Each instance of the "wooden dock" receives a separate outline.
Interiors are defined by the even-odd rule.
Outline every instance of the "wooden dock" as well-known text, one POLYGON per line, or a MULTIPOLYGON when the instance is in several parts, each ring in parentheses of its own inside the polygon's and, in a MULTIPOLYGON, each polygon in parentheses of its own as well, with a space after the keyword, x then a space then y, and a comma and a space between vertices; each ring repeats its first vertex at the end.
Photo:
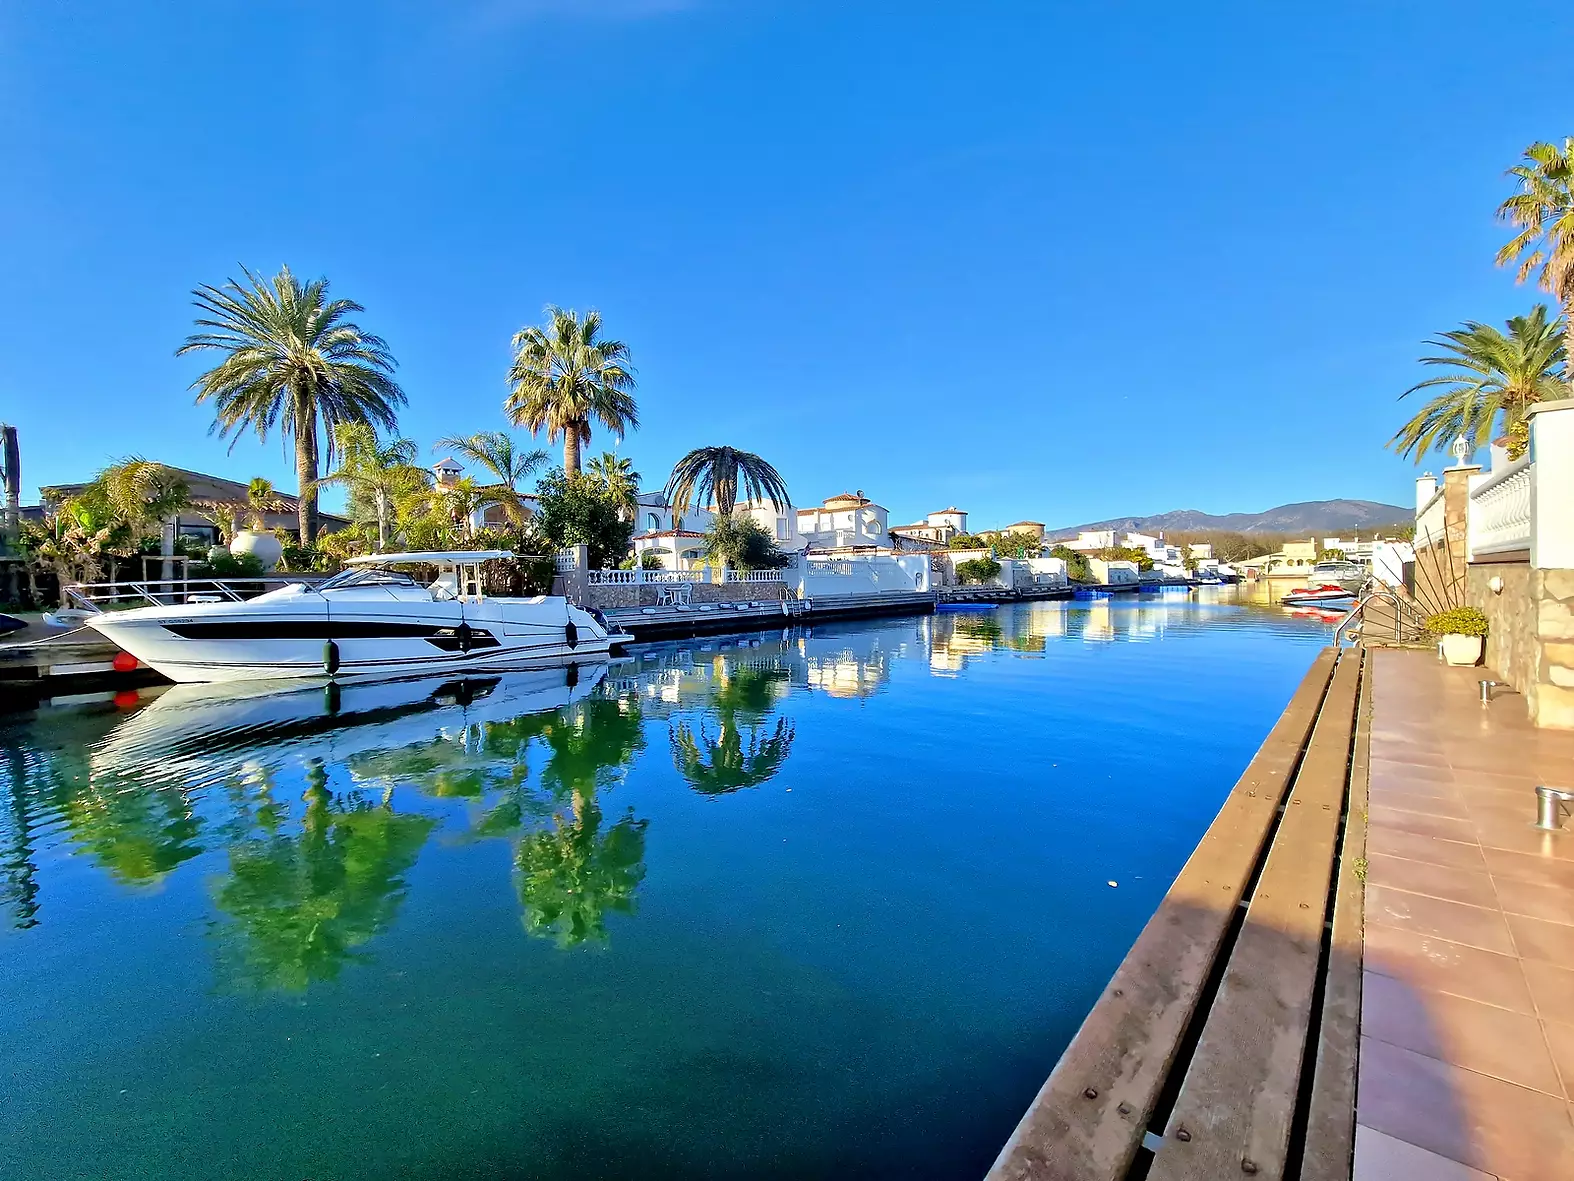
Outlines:
POLYGON ((1322 652, 1028 1110, 989 1174, 990 1181, 1216 1181, 1233 1177, 1349 1181, 1353 1151, 1355 1074, 1360 1000, 1366 770, 1370 709, 1363 648, 1322 652))
POLYGON ((935 594, 891 593, 733 603, 615 609, 604 612, 610 623, 639 641, 735 631, 762 630, 830 619, 933 613, 936 603, 935 594))

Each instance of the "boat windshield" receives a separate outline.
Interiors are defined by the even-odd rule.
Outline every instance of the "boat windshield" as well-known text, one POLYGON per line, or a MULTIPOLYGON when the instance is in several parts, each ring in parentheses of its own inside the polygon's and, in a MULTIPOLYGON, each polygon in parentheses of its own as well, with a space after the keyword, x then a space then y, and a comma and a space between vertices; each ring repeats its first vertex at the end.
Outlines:
POLYGON ((319 592, 346 588, 390 585, 414 587, 418 585, 409 574, 383 567, 358 566, 345 569, 317 586, 319 592))

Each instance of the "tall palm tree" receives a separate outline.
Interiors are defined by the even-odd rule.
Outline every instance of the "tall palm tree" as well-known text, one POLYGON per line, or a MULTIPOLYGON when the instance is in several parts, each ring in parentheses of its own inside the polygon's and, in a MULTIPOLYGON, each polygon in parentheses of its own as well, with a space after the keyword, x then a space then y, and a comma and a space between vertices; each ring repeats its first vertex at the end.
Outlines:
POLYGON ((230 280, 222 288, 203 285, 193 291, 197 329, 177 351, 177 355, 210 350, 223 354, 223 359, 193 382, 198 403, 214 402, 214 429, 222 438, 237 429, 253 428, 262 440, 274 426, 294 439, 299 490, 298 515, 301 545, 312 544, 318 527, 319 419, 327 440, 325 461, 331 466, 334 458, 334 431, 343 423, 362 422, 393 431, 396 407, 407 400, 392 375, 397 364, 382 339, 365 331, 347 317, 365 310, 352 300, 329 300, 327 279, 301 283, 286 267, 270 280, 243 268, 246 285, 230 280))
POLYGON ((419 448, 409 439, 397 438, 384 443, 367 423, 342 423, 335 432, 335 440, 342 459, 339 469, 321 480, 317 484, 342 484, 348 488, 350 516, 358 519, 369 511, 377 532, 377 548, 380 553, 388 548, 396 508, 418 493, 423 493, 430 487, 431 477, 425 470, 415 466, 419 448))
POLYGON ((675 511, 686 511, 696 497, 701 507, 712 505, 720 515, 730 515, 737 502, 741 486, 746 501, 767 499, 777 511, 792 507, 784 480, 772 465, 756 454, 724 446, 695 448, 677 462, 666 486, 666 496, 675 511))
POLYGON ((513 337, 514 358, 509 375, 511 390, 504 407, 513 423, 535 432, 547 431, 548 442, 563 441, 565 474, 572 479, 580 473, 580 448, 590 441, 593 421, 620 436, 639 427, 637 409, 632 393, 636 381, 628 363, 629 351, 625 342, 601 338, 601 314, 591 309, 581 320, 576 312, 554 306, 547 307, 548 327, 528 326, 513 337))
POLYGON ((518 490, 521 482, 548 461, 547 452, 540 449, 520 450, 506 431, 477 432, 467 436, 446 436, 436 441, 434 450, 447 450, 488 471, 495 481, 482 486, 483 491, 492 494, 514 524, 523 525, 530 515, 518 490))
POLYGON ((1564 318, 1565 351, 1574 357, 1574 137, 1566 137, 1562 145, 1538 141, 1525 151, 1524 162, 1507 173, 1519 181, 1519 191, 1504 201, 1497 211, 1499 217, 1520 230, 1497 254, 1498 265, 1519 261, 1517 280, 1522 283, 1539 267, 1541 287, 1560 302, 1564 318))
POLYGON ((603 487, 611 498, 628 517, 632 518, 636 511, 641 475, 633 469, 631 459, 618 457, 614 452, 604 451, 600 456, 592 459, 587 467, 587 474, 603 487))
POLYGON ((1527 409, 1536 402, 1563 396, 1566 367, 1562 320, 1549 322, 1547 306, 1538 304, 1530 315, 1509 319, 1506 332, 1473 321, 1428 343, 1445 350, 1442 354, 1420 358, 1422 365, 1447 367, 1447 372, 1412 385, 1400 398, 1424 389, 1438 388, 1442 390, 1399 430, 1388 445, 1403 455, 1413 455, 1418 463, 1430 450, 1443 448, 1460 435, 1478 447, 1490 441, 1501 413, 1501 428, 1514 437, 1527 409))

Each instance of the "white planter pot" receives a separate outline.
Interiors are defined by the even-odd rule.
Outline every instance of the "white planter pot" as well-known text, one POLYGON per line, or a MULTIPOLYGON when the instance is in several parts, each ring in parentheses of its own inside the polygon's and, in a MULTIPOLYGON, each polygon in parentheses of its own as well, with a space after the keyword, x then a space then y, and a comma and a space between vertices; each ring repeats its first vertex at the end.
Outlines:
POLYGON ((247 530, 237 532, 229 546, 230 553, 234 555, 249 553, 257 557, 262 563, 265 571, 275 570, 282 559, 283 551, 282 543, 273 534, 247 530))
POLYGON ((1481 660, 1484 642, 1481 637, 1449 634, 1443 636, 1441 641, 1444 658, 1447 664, 1455 666, 1473 666, 1481 660))

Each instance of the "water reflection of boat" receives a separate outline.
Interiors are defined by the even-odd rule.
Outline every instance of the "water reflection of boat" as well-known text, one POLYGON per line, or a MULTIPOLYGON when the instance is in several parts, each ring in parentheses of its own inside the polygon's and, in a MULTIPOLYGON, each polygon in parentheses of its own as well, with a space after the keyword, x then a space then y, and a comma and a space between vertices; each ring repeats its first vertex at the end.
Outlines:
POLYGON ((419 679, 309 688, 262 684, 253 687, 177 685, 125 719, 92 753, 93 771, 163 780, 208 779, 270 754, 340 761, 361 753, 408 745, 431 737, 438 730, 560 708, 590 693, 606 672, 605 663, 583 669, 574 666, 461 677, 419 679))

